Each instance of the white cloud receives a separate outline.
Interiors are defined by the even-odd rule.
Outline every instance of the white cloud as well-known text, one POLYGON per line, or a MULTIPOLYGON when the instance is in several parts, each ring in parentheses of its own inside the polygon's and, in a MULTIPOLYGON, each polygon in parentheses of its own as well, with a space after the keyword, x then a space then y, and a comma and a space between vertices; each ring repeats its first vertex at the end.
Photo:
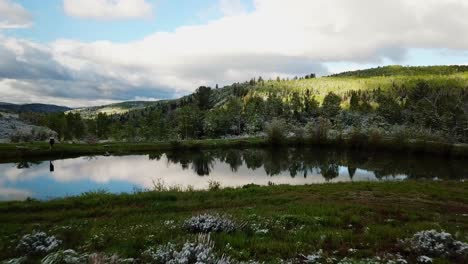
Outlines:
POLYGON ((0 0, 0 29, 8 29, 23 28, 28 27, 32 25, 32 18, 28 11, 20 5, 9 0, 0 0))
POLYGON ((146 0, 64 0, 63 4, 66 14, 77 17, 85 18, 104 19, 102 20, 115 19, 120 19, 139 18, 150 17, 152 14, 152 7, 146 0))
POLYGON ((219 0, 219 8, 223 14, 223 15, 227 16, 231 16, 235 15, 244 14, 247 12, 247 9, 241 0, 219 0))
MULTIPOLYGON (((16 82, 30 82, 30 88, 33 83, 25 78, 36 79, 41 75, 44 89, 51 92, 43 96, 64 95, 74 96, 78 101, 92 98, 96 100, 123 100, 138 97, 159 98, 173 97, 189 93, 201 85, 227 84, 260 75, 265 78, 280 75, 284 77, 307 74, 312 72, 327 73, 326 65, 343 62, 352 65, 367 65, 385 62, 404 62, 408 49, 436 49, 468 51, 468 36, 466 32, 468 25, 468 2, 464 0, 314 0, 255 0, 254 11, 247 13, 237 12, 202 25, 180 27, 171 32, 157 32, 137 41, 122 43, 102 41, 88 43, 62 39, 46 45, 21 42, 6 48, 10 55, 0 53, 0 57, 10 58, 3 72, 0 62, 0 78, 21 79, 16 82), (22 71, 22 75, 12 73, 9 68, 25 69, 25 60, 35 71, 22 71), (48 59, 34 59, 45 55, 48 59), (86 92, 76 92, 82 88, 86 92), (12 58, 18 58, 16 62, 12 58)), ((80 1, 80 6, 86 6, 87 1, 80 1)))

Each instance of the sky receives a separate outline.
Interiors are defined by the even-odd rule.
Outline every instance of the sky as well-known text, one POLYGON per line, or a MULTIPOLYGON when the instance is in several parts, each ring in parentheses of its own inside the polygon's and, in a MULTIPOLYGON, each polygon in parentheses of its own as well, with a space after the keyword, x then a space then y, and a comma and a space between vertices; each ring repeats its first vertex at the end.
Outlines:
POLYGON ((196 0, 0 0, 0 102, 19 103, 45 103, 76 107, 98 105, 131 100, 154 100, 176 98, 190 93, 200 86, 226 85, 260 76, 266 79, 278 76, 285 78, 315 73, 322 75, 344 71, 395 64, 408 65, 441 65, 468 64, 468 1, 462 0, 196 0))

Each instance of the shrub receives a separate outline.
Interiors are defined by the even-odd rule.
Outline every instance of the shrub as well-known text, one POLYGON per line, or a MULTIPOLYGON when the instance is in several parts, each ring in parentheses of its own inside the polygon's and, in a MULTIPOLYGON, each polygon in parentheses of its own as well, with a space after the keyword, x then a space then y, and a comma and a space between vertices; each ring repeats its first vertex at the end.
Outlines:
POLYGON ((450 233, 442 232, 438 232, 435 230, 427 230, 415 233, 412 237, 403 241, 403 244, 410 250, 419 254, 436 257, 454 257, 463 256, 468 257, 468 243, 461 242, 454 239, 450 233))
POLYGON ((173 140, 170 140, 170 144, 173 149, 178 149, 180 148, 182 144, 181 144, 180 140, 175 139, 171 139, 173 140))
POLYGON ((324 99, 322 106, 322 114, 327 117, 330 118, 337 116, 341 109, 340 105, 342 100, 340 96, 337 95, 332 92, 331 92, 325 96, 324 99))
POLYGON ((32 142, 33 140, 33 136, 30 134, 22 133, 18 132, 10 136, 10 141, 14 143, 25 142, 32 142))
POLYGON ((300 141, 304 140, 306 133, 305 128, 296 126, 294 127, 293 127, 291 132, 293 133, 295 139, 300 141))
POLYGON ((358 128, 354 128, 349 132, 348 137, 348 143, 350 146, 358 148, 363 146, 367 144, 369 136, 368 137, 367 133, 358 128))
POLYGON ((19 242, 16 248, 18 251, 24 253, 28 255, 39 255, 46 254, 53 251, 59 247, 61 243, 61 241, 57 239, 53 236, 49 236, 44 232, 34 232, 36 233, 24 235, 19 242))
POLYGON ((330 120, 325 118, 320 117, 313 123, 308 123, 306 126, 306 132, 307 136, 312 142, 319 143, 323 143, 327 142, 328 138, 328 134, 331 127, 331 123, 330 120))
POLYGON ((283 144, 286 139, 287 135, 286 137, 288 131, 286 122, 282 119, 274 119, 272 122, 266 125, 265 131, 268 140, 271 144, 276 145, 283 144))
POLYGON ((405 148, 409 140, 409 136, 410 137, 408 132, 404 127, 400 126, 393 126, 390 131, 389 133, 392 138, 392 142, 395 148, 397 149, 401 149, 405 148))
POLYGON ((373 146, 378 145, 382 142, 383 138, 382 131, 376 128, 371 128, 368 132, 368 140, 370 145, 373 146))
POLYGON ((65 264, 86 263, 87 261, 87 256, 85 255, 81 255, 74 251, 75 250, 67 249, 69 250, 60 251, 53 253, 50 254, 43 258, 41 262, 43 264, 57 264, 61 263, 65 264))
POLYGON ((203 215, 194 216, 186 220, 184 224, 184 227, 191 232, 198 233, 223 232, 233 232, 236 228, 236 224, 230 219, 224 216, 207 214, 201 214, 203 215))
POLYGON ((218 181, 213 180, 209 180, 208 183, 208 189, 211 191, 217 191, 221 189, 221 183, 218 181))
POLYGON ((223 256, 219 259, 214 252, 214 244, 209 235, 199 235, 195 242, 186 242, 179 251, 174 244, 170 243, 158 247, 154 249, 149 249, 143 252, 142 259, 144 263, 167 264, 194 264, 198 263, 215 264, 227 264, 231 263, 230 259, 223 256))

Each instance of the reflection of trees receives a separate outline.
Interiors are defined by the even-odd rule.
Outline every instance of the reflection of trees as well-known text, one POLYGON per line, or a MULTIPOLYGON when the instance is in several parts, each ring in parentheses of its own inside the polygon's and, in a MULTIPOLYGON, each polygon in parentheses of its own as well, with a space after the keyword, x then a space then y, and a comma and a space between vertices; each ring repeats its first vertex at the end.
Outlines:
POLYGON ((289 156, 288 149, 272 149, 265 151, 264 160, 264 168, 267 175, 272 176, 278 175, 283 171, 287 170, 289 166, 289 156))
POLYGON ((190 163, 193 158, 193 154, 192 154, 189 152, 184 151, 180 151, 176 150, 177 151, 174 151, 166 153, 166 156, 168 163, 173 163, 175 164, 180 163, 182 168, 185 170, 186 169, 188 169, 190 163))
POLYGON ((150 153, 149 155, 149 159, 151 160, 155 160, 159 161, 161 158, 163 154, 162 152, 153 152, 155 153, 150 153))
POLYGON ((262 167, 263 163, 264 150, 254 149, 248 149, 243 151, 243 158, 245 162, 248 169, 254 170, 259 168, 262 167))
POLYGON ((192 169, 200 176, 207 176, 211 173, 212 167, 213 169, 214 157, 208 152, 203 152, 201 151, 194 154, 192 162, 192 169))
POLYGON ((348 173, 351 180, 352 180, 356 172, 357 168, 348 166, 348 173))
MULTIPOLYGON (((200 151, 173 151, 166 153, 168 162, 179 164, 185 169, 191 167, 199 175, 209 175, 212 171, 215 160, 228 164, 234 173, 245 163, 246 168, 253 170, 262 167, 268 176, 272 176, 287 173, 293 177, 300 175, 306 177, 311 174, 320 173, 328 181, 339 176, 339 166, 346 166, 351 180, 355 175, 358 168, 372 172, 380 179, 386 177, 398 175, 405 175, 409 178, 434 177, 442 178, 466 178, 468 174, 468 168, 463 161, 441 159, 436 157, 420 157, 405 155, 395 155, 391 153, 345 151, 322 148, 306 148, 296 149, 292 148, 278 149, 248 149, 242 150, 236 149, 200 151)), ((161 153, 150 154, 150 159, 161 159, 161 153)), ((30 164, 24 163, 18 163, 18 168, 24 168, 30 164)))
POLYGON ((321 175, 324 177, 327 182, 339 176, 339 166, 336 164, 331 163, 329 164, 323 164, 323 165, 319 167, 321 175))
POLYGON ((291 160, 289 168, 290 175, 293 179, 297 174, 299 170, 300 171, 302 168, 302 162, 301 162, 297 160, 291 160))
POLYGON ((42 163, 39 161, 28 161, 22 160, 18 162, 16 162, 16 168, 19 169, 27 169, 34 165, 37 165, 42 163))
POLYGON ((213 153, 206 151, 174 151, 166 153, 166 156, 168 163, 180 164, 183 170, 188 169, 190 164, 192 169, 200 176, 206 176, 210 174, 213 167, 214 159, 215 159, 213 153))
POLYGON ((29 162, 25 161, 19 161, 21 162, 17 162, 16 165, 17 169, 25 169, 30 168, 30 166, 29 162))
POLYGON ((242 156, 242 154, 240 150, 227 150, 224 154, 224 155, 221 159, 221 161, 226 163, 230 165, 230 167, 233 172, 237 172, 238 168, 243 165, 242 156))

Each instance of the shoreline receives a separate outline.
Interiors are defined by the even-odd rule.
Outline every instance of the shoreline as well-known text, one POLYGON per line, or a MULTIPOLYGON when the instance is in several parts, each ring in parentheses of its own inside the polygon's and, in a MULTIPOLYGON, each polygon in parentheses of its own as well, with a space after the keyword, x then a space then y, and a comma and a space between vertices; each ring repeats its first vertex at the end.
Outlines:
POLYGON ((346 150, 375 151, 421 155, 436 155, 442 158, 468 158, 468 144, 454 144, 438 142, 418 140, 399 141, 393 138, 384 138, 377 141, 372 141, 366 138, 364 139, 349 138, 329 139, 323 141, 289 138, 281 142, 274 144, 269 141, 265 138, 257 137, 249 138, 221 139, 210 139, 192 140, 138 143, 115 142, 92 144, 76 143, 63 143, 56 144, 52 150, 49 150, 49 145, 43 142, 23 143, 13 144, 15 143, 0 144, 0 162, 5 161, 12 161, 25 158, 51 158, 70 157, 86 155, 120 155, 160 151, 206 149, 241 148, 276 147, 327 147, 346 150))

